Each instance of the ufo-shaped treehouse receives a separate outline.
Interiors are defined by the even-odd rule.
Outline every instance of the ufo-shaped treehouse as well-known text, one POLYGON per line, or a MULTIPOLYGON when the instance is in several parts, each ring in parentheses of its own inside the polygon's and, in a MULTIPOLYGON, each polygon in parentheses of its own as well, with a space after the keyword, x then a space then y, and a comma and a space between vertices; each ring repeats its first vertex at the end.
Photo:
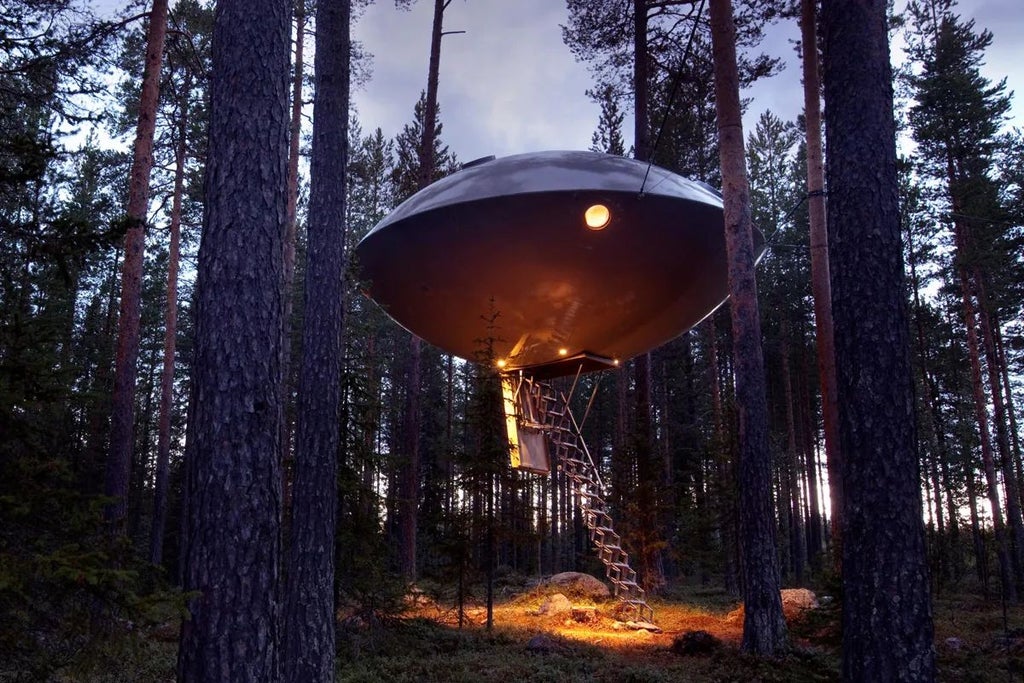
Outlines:
POLYGON ((491 360, 507 370, 520 369, 540 378, 576 373, 581 358, 586 359, 585 370, 610 366, 661 345, 691 328, 724 301, 728 290, 721 196, 710 188, 654 166, 639 161, 600 153, 574 151, 529 153, 478 162, 423 189, 394 210, 363 239, 356 249, 369 295, 409 331, 448 352, 469 360, 491 360))
MULTIPOLYGON (((479 160, 417 192, 378 224, 355 248, 369 296, 410 332, 448 352, 471 361, 494 364, 502 371, 506 416, 513 466, 545 473, 553 461, 569 476, 577 492, 590 533, 617 593, 638 619, 652 616, 602 498, 602 482, 568 406, 569 397, 548 382, 552 378, 614 367, 687 331, 723 303, 728 293, 722 197, 710 187, 636 160, 594 152, 554 151, 479 160)), ((758 251, 764 240, 756 233, 758 251)))

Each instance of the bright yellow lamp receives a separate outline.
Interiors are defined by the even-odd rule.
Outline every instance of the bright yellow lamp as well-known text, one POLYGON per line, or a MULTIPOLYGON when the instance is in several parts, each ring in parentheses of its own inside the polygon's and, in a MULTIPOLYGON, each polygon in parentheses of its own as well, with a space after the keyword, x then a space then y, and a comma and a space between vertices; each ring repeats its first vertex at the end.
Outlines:
POLYGON ((600 204, 595 204, 586 209, 584 216, 585 222, 588 228, 592 230, 597 231, 604 229, 610 222, 610 211, 607 206, 600 204))

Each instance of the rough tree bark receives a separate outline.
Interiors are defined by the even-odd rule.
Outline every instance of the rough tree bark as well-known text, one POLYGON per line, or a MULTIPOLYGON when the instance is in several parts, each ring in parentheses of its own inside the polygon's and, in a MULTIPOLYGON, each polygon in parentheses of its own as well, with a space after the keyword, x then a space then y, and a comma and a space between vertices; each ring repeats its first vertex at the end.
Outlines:
POLYGON ((841 448, 843 455, 843 679, 849 681, 933 681, 935 676, 931 603, 923 521, 908 323, 901 246, 892 83, 885 0, 822 0, 823 78, 825 88, 829 201, 829 250, 835 331, 841 448))
POLYGON ((337 494, 337 466, 340 432, 340 401, 344 291, 345 199, 349 101, 350 25, 350 0, 318 0, 316 19, 315 84, 307 263, 305 289, 301 376, 298 395, 294 492, 285 612, 284 680, 302 683, 334 680, 336 650, 334 589, 337 494))
POLYGON ((213 65, 210 87, 210 129, 205 186, 204 233, 198 263, 192 419, 194 438, 188 453, 188 537, 185 590, 199 593, 188 605, 190 618, 183 622, 178 669, 179 681, 276 681, 280 679, 281 441, 281 352, 283 305, 283 242, 286 214, 290 5, 272 0, 219 0, 215 12, 212 47, 213 65))
POLYGON ((116 532, 123 533, 126 514, 134 432, 134 407, 140 334, 141 306, 141 292, 150 173, 153 165, 153 143, 160 86, 160 80, 167 23, 168 0, 154 0, 150 14, 138 119, 129 184, 127 211, 128 230, 125 238, 121 282, 121 294, 111 411, 110 443, 106 466, 105 495, 114 500, 105 509, 104 516, 116 532))
POLYGON ((768 444, 765 378, 757 295, 749 186, 744 149, 736 52, 736 35, 731 0, 710 0, 710 12, 716 100, 725 214, 725 228, 729 267, 730 305, 732 320, 736 404, 739 418, 740 519, 745 611, 742 649, 753 654, 772 655, 788 647, 788 636, 781 605, 779 572, 772 507, 772 464, 768 444))

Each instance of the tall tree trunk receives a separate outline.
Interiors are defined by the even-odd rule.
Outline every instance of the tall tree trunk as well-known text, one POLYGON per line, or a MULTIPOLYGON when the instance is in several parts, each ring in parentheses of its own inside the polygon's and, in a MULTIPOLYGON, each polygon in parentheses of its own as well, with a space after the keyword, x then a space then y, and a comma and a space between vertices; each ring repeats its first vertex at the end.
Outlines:
POLYGON ((740 462, 740 519, 745 615, 742 649, 747 652, 771 656, 788 646, 788 636, 781 606, 779 572, 772 512, 772 465, 768 443, 765 380, 756 284, 749 185, 744 150, 736 50, 736 35, 731 0, 711 0, 710 7, 716 102, 725 211, 725 228, 729 267, 736 400, 739 416, 740 462))
MULTIPOLYGON (((402 454, 405 460, 402 465, 399 501, 399 533, 400 537, 399 560, 401 572, 408 582, 414 582, 417 577, 417 545, 418 505, 420 486, 420 388, 422 350, 422 341, 414 335, 409 335, 409 359, 402 427, 402 454)), ((423 130, 418 151, 418 189, 423 189, 432 182, 436 163, 434 155, 437 121, 437 96, 439 84, 439 68, 441 44, 443 35, 443 14, 450 0, 435 0, 434 5, 423 130)))
POLYGON ((103 492, 105 457, 109 450, 108 439, 108 420, 110 413, 109 397, 111 388, 111 361, 115 315, 117 274, 120 261, 120 249, 115 249, 109 270, 102 286, 106 291, 106 300, 103 306, 103 322, 98 335, 95 368, 89 389, 94 398, 89 403, 85 414, 86 434, 83 458, 79 473, 80 489, 90 495, 98 495, 103 492))
POLYGON ((335 680, 335 543, 338 501, 337 480, 340 433, 340 402, 344 284, 345 217, 350 75, 350 0, 318 0, 316 20, 315 85, 307 264, 304 301, 302 364, 298 398, 294 492, 285 612, 284 680, 300 683, 335 680))
POLYGON ((823 525, 821 510, 821 497, 818 484, 818 470, 816 461, 815 442, 811 432, 817 429, 810 425, 812 419, 808 388, 802 382, 798 385, 799 403, 799 445, 806 479, 808 516, 807 539, 807 553, 810 566, 815 571, 820 568, 820 556, 823 549, 822 531, 823 525))
POLYGON ((927 481, 933 493, 933 515, 936 527, 936 537, 933 543, 933 553, 936 558, 937 571, 938 575, 936 583, 937 591, 941 587, 948 575, 949 565, 949 559, 946 552, 946 541, 947 535, 942 504, 942 491, 937 463, 937 455, 933 453, 922 460, 922 465, 926 470, 924 474, 928 477, 927 481))
POLYGON ((823 157, 821 130, 820 86, 816 21, 816 0, 801 0, 801 32, 805 125, 806 129, 806 157, 812 281, 819 382, 822 401, 825 449, 831 504, 833 564, 838 568, 842 556, 840 523, 842 506, 841 455, 839 444, 834 329, 832 311, 823 157))
MULTIPOLYGON (((651 357, 649 352, 637 357, 634 362, 635 418, 633 438, 637 472, 637 498, 643 502, 638 512, 638 526, 643 530, 639 559, 639 571, 642 582, 649 591, 658 589, 665 581, 660 571, 660 531, 657 518, 659 480, 653 445, 653 435, 651 415, 651 357)), ((633 39, 634 57, 633 72, 634 104, 634 158, 641 161, 650 161, 652 153, 650 138, 648 81, 649 77, 647 41, 648 14, 646 0, 633 0, 633 39)))
POLYGON ((444 12, 451 0, 434 0, 434 7, 428 68, 428 75, 423 126, 419 148, 419 166, 418 189, 424 188, 432 182, 434 177, 436 161, 434 153, 437 125, 437 102, 439 83, 439 69, 442 38, 444 34, 443 27, 444 12))
POLYGON ((280 680, 280 635, 281 489, 280 460, 282 405, 283 243, 286 215, 290 6, 269 0, 218 0, 215 13, 212 45, 213 69, 210 85, 210 133, 206 172, 204 233, 198 262, 193 406, 194 440, 188 454, 189 525, 185 590, 198 593, 188 604, 190 618, 183 622, 178 667, 179 681, 221 680, 272 681, 280 680))
POLYGON ((703 323, 706 340, 708 358, 707 381, 711 389, 712 409, 712 450, 713 464, 717 486, 716 498, 718 502, 715 514, 722 545, 723 580, 725 591, 732 596, 740 592, 739 572, 736 565, 734 512, 735 502, 734 480, 728 441, 725 431, 725 422, 721 392, 720 370, 718 356, 715 319, 720 315, 716 312, 703 323))
POLYGON ((123 533, 126 514, 133 441, 134 407, 140 333, 141 305, 141 286, 144 260, 145 232, 149 195, 149 182, 153 161, 153 141, 156 123, 162 61, 167 22, 168 0, 154 0, 150 15, 138 118, 129 183, 127 210, 128 229, 125 239, 121 283, 121 297, 115 360, 114 385, 112 395, 110 445, 106 464, 105 495, 113 500, 105 509, 104 516, 117 533, 123 533))
POLYGON ((800 501, 799 472, 801 459, 798 454, 796 435, 790 354, 790 342, 789 325, 785 320, 783 324, 782 355, 782 366, 787 436, 786 461, 782 476, 786 477, 789 496, 786 502, 789 506, 791 518, 789 529, 790 541, 790 559, 797 583, 802 583, 804 576, 804 534, 800 501))
POLYGON ((647 50, 647 40, 648 18, 646 0, 633 0, 633 51, 634 55, 633 68, 634 112, 634 158, 645 162, 651 159, 648 86, 649 72, 649 58, 647 50))
POLYGON ((175 155, 175 170, 170 229, 169 261, 166 294, 165 327, 159 422, 158 427, 158 450, 155 481, 154 508, 151 531, 150 560, 153 565, 161 565, 164 533, 166 523, 169 470, 171 414, 173 401, 174 373, 177 327, 177 283, 180 253, 180 228, 186 152, 187 148, 188 94, 191 88, 191 79, 187 75, 180 107, 178 126, 178 137, 175 155))
POLYGON ((843 460, 843 678, 847 681, 932 681, 935 677, 932 611, 922 510, 908 322, 901 246, 895 134, 885 0, 822 0, 822 33, 824 40, 823 78, 825 88, 829 202, 829 249, 835 333, 841 449, 843 460))
POLYGON ((1003 401, 1000 373, 1000 361, 996 352, 995 337, 999 328, 998 321, 993 321, 982 275, 975 267, 974 281, 978 298, 978 307, 982 346, 984 350, 993 409, 993 420, 996 430, 996 440, 1006 496, 1006 512, 1010 535, 1011 562, 1018 591, 1024 584, 1024 523, 1022 515, 1019 484, 1014 466, 1006 420, 1006 407, 1003 401))
POLYGON ((637 357, 635 364, 635 417, 634 438, 637 479, 634 491, 639 505, 636 511, 638 535, 637 540, 640 544, 638 570, 643 586, 650 592, 655 592, 666 583, 661 570, 661 530, 658 522, 660 470, 652 443, 651 394, 651 373, 650 352, 637 357))
POLYGON ((144 362, 143 373, 144 382, 139 393, 141 397, 145 397, 135 431, 136 442, 132 449, 134 454, 130 469, 129 502, 125 528, 127 536, 134 540, 141 536, 143 500, 148 497, 145 485, 152 460, 151 448, 153 432, 155 393, 157 382, 157 370, 161 350, 159 346, 153 344, 149 351, 149 355, 144 362))
POLYGON ((989 580, 988 553, 986 549, 984 536, 981 529, 978 502, 978 497, 972 462, 973 458, 968 456, 964 459, 967 464, 966 485, 971 522, 972 546, 974 552, 976 573, 982 585, 985 599, 989 598, 989 580))
MULTIPOLYGON (((1016 602, 1016 591, 1012 557, 1006 531, 1002 504, 999 491, 999 484, 992 450, 986 402, 984 392, 977 327, 976 311, 972 295, 969 276, 965 267, 962 263, 957 266, 961 295, 961 307, 967 338, 967 346, 971 371, 972 394, 976 424, 979 432, 983 471, 985 475, 995 537, 996 551, 1000 569, 1000 580, 1004 598, 1012 604, 1016 602)), ((965 238, 959 219, 955 223, 955 236, 958 252, 965 253, 965 238)))
POLYGON ((1013 394, 1009 376, 1008 365, 1001 331, 998 327, 994 332, 1001 373, 1001 385, 1005 395, 1007 414, 1009 422, 1013 462, 1019 484, 1024 484, 1024 465, 1021 458, 1021 448, 1013 394))
POLYGON ((292 489, 290 475, 293 469, 292 438, 291 392, 292 384, 291 333, 293 308, 292 301, 296 256, 298 187, 298 165, 300 154, 304 68, 304 50, 306 23, 305 0, 295 0, 294 17, 296 36, 294 47, 294 62, 291 87, 291 112, 289 135, 286 218, 286 229, 283 246, 283 281, 284 301, 282 359, 283 395, 285 399, 282 440, 283 502, 286 519, 291 509, 292 489))
POLYGON ((954 489, 947 454, 948 449, 943 445, 942 449, 937 455, 938 465, 941 476, 941 481, 945 494, 949 524, 946 546, 946 552, 953 578, 958 581, 962 574, 962 558, 959 515, 959 504, 953 494, 954 489))
MULTIPOLYGON (((925 394, 924 416, 926 420, 926 432, 930 442, 931 460, 934 467, 933 478, 937 499, 941 497, 938 476, 938 471, 941 467, 947 472, 949 458, 944 435, 941 429, 941 416, 936 397, 935 381, 931 371, 931 360, 925 339, 923 315, 924 311, 920 295, 920 282, 917 270, 917 260, 913 232, 909 227, 906 232, 908 261, 915 325, 918 358, 925 394)), ((948 505, 950 526, 949 535, 944 535, 942 528, 942 517, 940 506, 936 505, 936 515, 940 528, 940 537, 938 547, 941 567, 955 567, 956 563, 953 559, 957 553, 957 526, 956 507, 949 487, 947 476, 946 497, 948 505)))

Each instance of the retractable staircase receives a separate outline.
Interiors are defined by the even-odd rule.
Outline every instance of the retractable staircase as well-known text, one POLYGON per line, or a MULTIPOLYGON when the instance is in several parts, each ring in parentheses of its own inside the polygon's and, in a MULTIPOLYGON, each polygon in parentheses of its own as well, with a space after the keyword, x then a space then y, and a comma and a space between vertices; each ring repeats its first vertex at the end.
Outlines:
POLYGON ((624 620, 653 621, 653 611, 645 599, 645 592, 638 584, 636 571, 630 567, 628 554, 621 546, 621 536, 613 529, 613 522, 603 495, 604 487, 598 470, 580 433, 580 429, 569 407, 566 395, 548 383, 526 377, 516 378, 516 402, 519 418, 525 426, 542 430, 548 439, 551 459, 568 477, 579 504, 589 535, 606 570, 607 577, 613 586, 613 593, 620 601, 618 616, 624 620))

